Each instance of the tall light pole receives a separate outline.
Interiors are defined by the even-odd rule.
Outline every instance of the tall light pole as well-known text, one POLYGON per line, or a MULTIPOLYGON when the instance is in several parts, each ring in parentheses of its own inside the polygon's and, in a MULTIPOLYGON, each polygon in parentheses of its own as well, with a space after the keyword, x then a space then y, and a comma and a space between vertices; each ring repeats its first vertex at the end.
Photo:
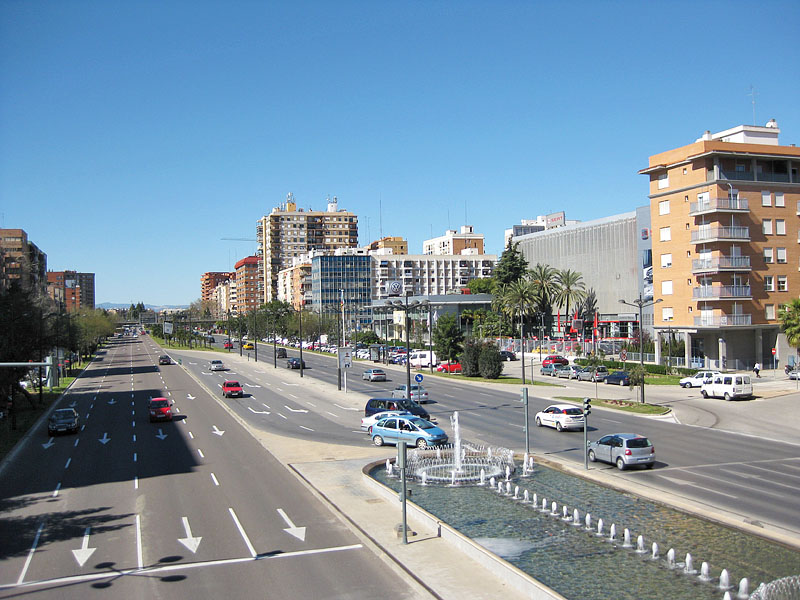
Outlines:
POLYGON ((305 302, 305 300, 301 298, 300 302, 300 306, 298 311, 299 325, 299 344, 300 366, 300 377, 303 378, 303 345, 302 322, 302 314, 305 302))
POLYGON ((645 381, 643 361, 643 325, 642 321, 643 317, 643 308, 648 307, 661 302, 661 297, 655 300, 647 301, 644 300, 640 291, 638 300, 630 302, 620 299, 619 302, 626 305, 634 307, 638 307, 639 319, 639 340, 640 364, 642 371, 641 394, 641 402, 645 404, 645 381))
POLYGON ((524 323, 523 308, 523 304, 524 303, 520 302, 520 332, 521 354, 522 378, 522 383, 524 386, 526 382, 525 367, 525 358, 524 335, 524 323))
POLYGON ((411 400, 411 384, 410 363, 409 320, 409 311, 421 307, 427 307, 429 304, 427 300, 421 301, 408 302, 409 295, 405 295, 404 301, 396 300, 387 300, 386 305, 394 308, 394 309, 403 311, 405 315, 405 331, 406 353, 406 399, 411 400))

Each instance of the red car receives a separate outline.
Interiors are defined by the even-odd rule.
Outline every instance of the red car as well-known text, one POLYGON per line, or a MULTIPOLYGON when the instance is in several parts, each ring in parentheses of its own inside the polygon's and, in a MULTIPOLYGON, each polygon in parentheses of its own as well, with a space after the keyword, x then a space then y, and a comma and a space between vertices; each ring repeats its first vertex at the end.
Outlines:
POLYGON ((437 371, 441 372, 452 373, 462 373, 462 365, 459 363, 442 363, 437 367, 437 371))
POLYGON ((225 341, 223 345, 224 349, 231 349, 233 348, 233 344, 229 341, 225 341))
POLYGON ((238 381, 228 380, 230 381, 225 381, 222 385, 222 395, 229 398, 235 396, 243 397, 243 392, 242 387, 238 381))
POLYGON ((165 420, 172 421, 171 401, 166 398, 160 397, 150 399, 149 404, 149 418, 150 422, 165 420))
POLYGON ((569 360, 564 357, 560 355, 549 355, 542 361, 542 366, 554 365, 555 364, 565 365, 569 365, 569 360))

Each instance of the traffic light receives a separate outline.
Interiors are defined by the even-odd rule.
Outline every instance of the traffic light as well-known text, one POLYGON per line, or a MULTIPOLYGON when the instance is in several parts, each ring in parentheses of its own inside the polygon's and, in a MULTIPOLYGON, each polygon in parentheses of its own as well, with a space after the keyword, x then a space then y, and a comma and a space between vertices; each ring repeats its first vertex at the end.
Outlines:
POLYGON ((591 412, 591 408, 590 399, 588 398, 584 398, 583 405, 583 415, 586 416, 590 414, 591 412))

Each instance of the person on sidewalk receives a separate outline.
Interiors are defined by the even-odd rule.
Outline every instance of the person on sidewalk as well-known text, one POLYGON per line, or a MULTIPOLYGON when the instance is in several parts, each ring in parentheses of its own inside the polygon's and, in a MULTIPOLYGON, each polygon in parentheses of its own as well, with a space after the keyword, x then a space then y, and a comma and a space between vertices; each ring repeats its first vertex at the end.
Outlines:
POLYGON ((761 369, 761 364, 758 362, 757 361, 754 365, 753 370, 757 378, 760 378, 760 373, 759 373, 761 369))

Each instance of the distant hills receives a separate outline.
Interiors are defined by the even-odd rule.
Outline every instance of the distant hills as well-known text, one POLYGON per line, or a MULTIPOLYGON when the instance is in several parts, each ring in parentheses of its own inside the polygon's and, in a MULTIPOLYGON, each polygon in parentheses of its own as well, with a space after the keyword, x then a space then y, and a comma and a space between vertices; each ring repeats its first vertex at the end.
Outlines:
MULTIPOLYGON (((178 310, 187 309, 189 305, 157 305, 145 304, 145 309, 150 310, 159 311, 168 309, 171 310, 178 310)), ((104 302, 104 303, 96 305, 96 308, 109 310, 110 309, 126 309, 131 307, 131 303, 118 303, 104 302)))

